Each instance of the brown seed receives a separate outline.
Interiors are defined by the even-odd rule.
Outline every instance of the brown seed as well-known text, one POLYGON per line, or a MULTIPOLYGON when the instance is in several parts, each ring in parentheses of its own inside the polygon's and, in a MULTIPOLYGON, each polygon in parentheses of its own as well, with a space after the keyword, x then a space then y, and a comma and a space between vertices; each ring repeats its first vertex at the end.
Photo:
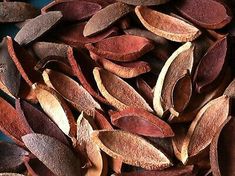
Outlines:
POLYGON ((128 84, 123 80, 117 76, 111 73, 100 68, 96 67, 93 71, 94 76, 98 87, 102 95, 106 98, 109 103, 119 110, 121 110, 125 109, 129 107, 133 107, 145 109, 151 112, 153 112, 151 108, 143 98, 128 84))
POLYGON ((163 4, 168 2, 170 0, 117 0, 120 1, 124 3, 137 6, 137 5, 150 6, 163 4))
POLYGON ((157 117, 145 110, 136 108, 127 108, 127 109, 112 114, 111 117, 112 124, 126 131, 140 135, 152 137, 158 137, 162 138, 175 136, 174 135, 174 133, 169 125, 157 117))
POLYGON ((123 62, 127 62, 136 60, 142 56, 143 55, 147 53, 154 48, 154 46, 148 39, 141 37, 130 35, 122 35, 120 36, 116 36, 105 39, 94 44, 87 44, 85 45, 88 50, 100 56, 110 60, 118 61, 123 62))
POLYGON ((101 10, 92 17, 85 26, 83 33, 85 37, 93 35, 98 33, 101 32, 109 27, 118 20, 124 16, 132 11, 132 7, 129 6, 125 4, 117 2, 108 6, 101 10))
POLYGON ((188 0, 183 0, 185 1, 179 1, 176 5, 177 8, 183 16, 187 18, 194 23, 202 27, 209 29, 219 29, 223 27, 231 21, 232 17, 231 18, 231 13, 227 6, 218 1, 210 0, 196 0, 192 1, 188 0))
POLYGON ((98 109, 103 110, 100 106, 86 90, 80 85, 75 81, 69 77, 61 73, 52 70, 46 69, 43 73, 43 77, 46 84, 50 87, 54 89, 69 102, 79 111, 81 112, 83 111, 88 115, 92 116, 94 113, 95 109, 98 109))
POLYGON ((193 121, 189 129, 183 144, 182 148, 181 159, 182 157, 182 162, 185 163, 191 158, 196 157, 206 149, 210 144, 213 138, 213 137, 219 129, 220 127, 228 117, 229 109, 229 98, 226 96, 222 96, 218 98, 211 101, 204 106, 198 113, 196 117, 193 121))
POLYGON ((136 14, 140 20, 143 25, 150 31, 156 34, 169 40, 175 41, 178 42, 183 42, 192 41, 198 37, 201 33, 197 28, 181 20, 176 18, 145 7, 141 6, 137 6, 135 9, 136 14))
POLYGON ((44 14, 50 11, 61 11, 63 15, 63 20, 70 21, 76 21, 83 20, 88 18, 99 11, 102 7, 99 4, 91 2, 83 1, 72 1, 62 0, 59 2, 52 2, 41 9, 42 14, 44 14))
POLYGON ((141 167, 145 169, 152 170, 157 170, 166 168, 172 165, 171 164, 171 163, 167 157, 158 149, 146 141, 142 138, 133 134, 127 132, 116 130, 101 130, 99 131, 94 131, 92 134, 92 140, 105 152, 109 155, 114 158, 123 160, 123 162, 132 165, 141 167))
POLYGON ((38 16, 35 18, 31 20, 23 26, 21 30, 19 31, 15 37, 15 41, 19 43, 21 45, 26 45, 35 40, 44 34, 48 31, 58 23, 62 17, 62 13, 57 11, 53 11, 55 12, 49 12, 45 14, 38 16))
POLYGON ((78 158, 77 159, 71 149, 54 138, 45 135, 33 133, 32 134, 28 134, 22 137, 22 139, 29 150, 41 161, 55 174, 59 176, 63 176, 67 175, 74 176, 80 176, 81 174, 80 166, 80 162, 78 158))
POLYGON ((36 17, 39 13, 40 12, 28 3, 22 2, 0 2, 0 10, 1 8, 0 15, 0 23, 13 22, 19 22, 32 18, 36 17))

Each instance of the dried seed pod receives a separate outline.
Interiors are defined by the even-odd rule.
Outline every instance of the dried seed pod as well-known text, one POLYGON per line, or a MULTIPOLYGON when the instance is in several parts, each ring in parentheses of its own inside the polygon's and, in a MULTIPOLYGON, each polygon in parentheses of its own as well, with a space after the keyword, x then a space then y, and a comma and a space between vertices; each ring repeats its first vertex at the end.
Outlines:
POLYGON ((222 124, 227 120, 229 111, 229 97, 225 96, 222 96, 218 98, 211 101, 204 106, 199 112, 196 117, 193 121, 189 129, 184 141, 181 154, 182 162, 185 163, 190 159, 198 157, 200 153, 202 153, 210 144, 214 136, 219 129, 222 124))
POLYGON ((63 15, 63 20, 68 21, 77 21, 86 19, 98 12, 102 7, 98 4, 93 2, 85 1, 72 1, 62 0, 58 2, 52 2, 41 9, 42 14, 48 13, 50 11, 61 11, 63 15))
POLYGON ((127 62, 136 60, 142 56, 143 55, 147 53, 154 48, 154 46, 151 42, 151 41, 145 38, 131 35, 123 35, 119 36, 116 36, 108 38, 94 44, 87 44, 85 45, 88 50, 100 56, 108 59, 111 60, 123 62, 127 62))
POLYGON ((0 173, 0 176, 24 176, 24 175, 16 173, 0 173))
POLYGON ((153 112, 151 108, 143 98, 128 84, 123 80, 117 76, 111 73, 100 68, 96 67, 93 71, 94 76, 98 87, 102 95, 106 98, 108 102, 116 108, 120 110, 121 110, 125 109, 129 107, 133 107, 145 109, 151 112, 153 112))
POLYGON ((81 112, 83 111, 88 115, 92 116, 94 113, 95 109, 98 109, 103 110, 100 106, 86 90, 80 85, 75 81, 69 77, 61 73, 52 70, 46 69, 43 73, 43 77, 46 84, 50 87, 54 89, 69 102, 79 111, 81 112), (60 80, 58 83, 58 79, 60 80))
POLYGON ((168 2, 170 0, 117 0, 120 1, 124 3, 137 6, 137 5, 150 6, 163 4, 168 2))
POLYGON ((26 45, 35 40, 44 34, 48 31, 58 23, 62 17, 62 13, 57 11, 53 11, 55 12, 49 12, 45 14, 38 16, 35 18, 31 20, 23 26, 21 30, 19 31, 15 37, 15 41, 16 41, 21 45, 26 45))
POLYGON ((193 1, 187 0, 183 0, 185 1, 180 1, 176 3, 176 7, 180 12, 183 16, 187 18, 194 23, 202 27, 209 29, 219 29, 223 27, 231 21, 232 17, 231 18, 231 13, 227 6, 223 4, 219 1, 209 0, 197 0, 193 1))
POLYGON ((105 152, 112 157, 118 159, 120 159, 125 163, 132 165, 141 167, 145 169, 153 170, 157 170, 166 168, 172 165, 169 159, 159 150, 142 138, 133 134, 124 131, 114 130, 101 130, 99 131, 94 131, 92 134, 92 140, 105 152))
POLYGON ((70 137, 76 137, 76 127, 75 120, 71 111, 64 100, 51 88, 47 87, 43 85, 39 85, 35 83, 34 85, 33 83, 33 88, 39 102, 42 108, 45 112, 58 126, 64 133, 70 137))
POLYGON ((144 97, 151 107, 152 107, 153 99, 153 90, 147 82, 143 79, 139 77, 136 80, 136 87, 138 88, 138 92, 144 97))
POLYGON ((196 89, 198 93, 205 91, 205 90, 210 84, 216 80, 222 71, 226 62, 227 48, 227 38, 226 36, 220 39, 210 47, 205 55, 204 55, 199 64, 197 67, 194 78, 194 81, 196 85, 196 89))
POLYGON ((181 20, 176 18, 145 7, 141 6, 137 6, 135 9, 136 14, 140 20, 143 25, 150 31, 156 34, 167 39, 178 42, 183 42, 192 41, 198 37, 201 33, 197 28, 181 20), (174 27, 177 26, 177 28, 174 27))
POLYGON ((231 98, 235 98, 235 78, 229 85, 224 92, 224 95, 226 95, 230 97, 231 98))
POLYGON ((39 13, 40 12, 28 3, 22 2, 0 2, 0 10, 1 8, 0 15, 0 23, 13 22, 19 22, 32 18, 36 17, 39 13))
POLYGON ((85 26, 83 33, 85 37, 93 35, 105 30, 118 20, 124 16, 132 11, 132 7, 129 6, 125 4, 117 2, 108 6, 101 10, 92 17, 85 26))
POLYGON ((45 135, 34 133, 30 134, 28 134, 22 137, 22 139, 29 150, 41 161, 55 174, 59 176, 63 176, 67 175, 74 176, 80 176, 81 174, 80 161, 78 158, 77 159, 71 149, 54 138, 45 135))
POLYGON ((158 137, 162 138, 175 136, 174 135, 174 133, 169 125, 157 117, 145 110, 136 108, 127 108, 127 109, 112 114, 111 117, 112 124, 124 130, 129 132, 134 133, 145 136, 154 137, 158 137))

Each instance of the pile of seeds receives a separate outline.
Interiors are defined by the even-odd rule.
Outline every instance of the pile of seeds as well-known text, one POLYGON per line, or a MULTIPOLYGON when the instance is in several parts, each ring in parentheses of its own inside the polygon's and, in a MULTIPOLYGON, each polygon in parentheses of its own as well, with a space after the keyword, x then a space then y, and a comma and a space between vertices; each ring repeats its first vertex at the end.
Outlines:
POLYGON ((235 27, 232 15, 235 10, 235 2, 231 0, 89 0, 56 0, 39 10, 25 2, 0 1, 0 24, 13 23, 20 29, 14 38, 5 36, 0 44, 0 87, 1 91, 0 104, 0 130, 11 139, 13 143, 0 141, 0 176, 18 176, 22 175, 43 176, 104 176, 108 175, 123 176, 235 176, 235 123, 234 114, 235 82, 235 58, 234 47, 235 27))

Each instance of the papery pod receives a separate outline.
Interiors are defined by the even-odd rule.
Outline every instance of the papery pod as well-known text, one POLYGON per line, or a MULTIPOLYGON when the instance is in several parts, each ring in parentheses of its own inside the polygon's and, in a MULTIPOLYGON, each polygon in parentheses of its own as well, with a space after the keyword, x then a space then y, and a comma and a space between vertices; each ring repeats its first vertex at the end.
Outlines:
POLYGON ((168 2, 170 0, 117 0, 122 2, 124 3, 137 6, 138 5, 148 6, 159 5, 163 4, 168 2))
POLYGON ((58 23, 62 17, 62 13, 58 11, 53 11, 55 12, 49 12, 45 14, 38 16, 35 18, 31 20, 23 26, 21 30, 17 33, 15 37, 15 41, 19 43, 21 45, 26 45, 38 38, 44 34, 48 31, 58 23))
POLYGON ((233 150, 235 145, 234 138, 235 134, 234 131, 235 125, 235 121, 234 117, 229 117, 221 127, 215 135, 210 147, 210 159, 211 167, 213 175, 218 176, 222 176, 220 175, 227 176, 231 176, 235 174, 234 164, 235 162, 235 154, 233 150))
POLYGON ((108 38, 93 44, 87 44, 85 45, 88 50, 100 56, 108 59, 111 60, 122 62, 127 62, 134 61, 141 57, 143 55, 147 53, 154 48, 154 46, 151 42, 151 41, 145 38, 131 35, 123 35, 119 36, 116 36, 108 38))
POLYGON ((35 83, 33 86, 34 91, 41 106, 44 111, 57 125, 64 133, 70 137, 76 137, 76 127, 75 120, 71 111, 62 97, 51 88, 48 87, 44 85, 42 85, 35 83))
POLYGON ((125 163, 132 165, 141 167, 145 169, 152 170, 157 170, 166 168, 172 165, 170 161, 160 150, 156 148, 144 139, 140 137, 130 133, 124 131, 114 130, 101 130, 99 131, 94 131, 92 134, 92 140, 106 153, 112 157, 116 159, 120 159, 125 163))
POLYGON ((232 98, 235 98, 235 78, 228 86, 225 90, 224 93, 224 95, 226 95, 232 98))
POLYGON ((92 166, 87 168, 87 169, 84 174, 88 176, 106 175, 107 173, 107 165, 105 156, 103 155, 102 154, 98 146, 93 142, 91 138, 91 134, 95 128, 94 125, 94 123, 91 123, 92 121, 93 120, 88 118, 90 117, 86 117, 84 113, 82 112, 78 118, 77 121, 77 136, 76 149, 78 149, 84 156, 84 154, 87 155, 87 161, 91 162, 92 166))
POLYGON ((171 94, 174 84, 174 80, 181 77, 185 72, 185 70, 189 70, 189 72, 191 72, 193 65, 193 54, 194 46, 189 42, 177 49, 165 63, 158 77, 157 82, 154 89, 154 94, 153 103, 154 109, 159 117, 162 117, 165 111, 166 110, 170 108, 169 106, 171 103, 171 94), (165 99, 164 103, 162 99, 163 98, 165 99))
POLYGON ((176 7, 182 15, 194 23, 202 27, 209 29, 219 29, 223 27, 231 21, 232 17, 232 15, 229 9, 226 5, 219 1, 209 0, 197 0, 193 1, 187 0, 183 0, 185 1, 180 1, 176 3, 176 7))
POLYGON ((41 9, 42 14, 48 13, 50 11, 61 11, 63 15, 63 20, 68 21, 77 21, 86 19, 98 12, 102 7, 99 4, 87 1, 78 1, 74 0, 74 1, 61 0, 60 2, 52 2, 41 9))
POLYGON ((143 98, 128 84, 123 80, 117 76, 111 73, 100 68, 96 67, 93 71, 93 74, 95 78, 98 87, 101 93, 107 100, 110 104, 119 110, 122 110, 131 107, 141 108, 146 110, 152 112, 151 108, 143 98))
POLYGON ((24 21, 24 20, 36 17, 39 13, 40 12, 28 3, 22 2, 0 2, 0 10, 1 8, 0 15, 0 23, 17 22, 24 21))
POLYGON ((0 172, 15 172, 19 171, 23 169, 23 160, 25 156, 29 155, 29 152, 28 152, 22 148, 21 148, 16 145, 12 143, 10 143, 0 142, 0 172))
POLYGON ((111 117, 112 124, 124 130, 129 132, 134 133, 145 136, 156 137, 164 138, 166 137, 170 137, 174 136, 174 133, 169 125, 160 119, 156 116, 142 109, 134 108, 127 108, 127 109, 112 114, 111 117))
POLYGON ((211 142, 213 138, 213 137, 219 129, 222 124, 227 120, 229 112, 229 97, 225 96, 222 96, 218 98, 211 101, 204 106, 198 113, 196 117, 191 124, 187 134, 184 141, 181 154, 182 162, 185 163, 190 159, 193 159, 197 157, 207 149, 211 142))
POLYGON ((43 77, 46 84, 50 87, 54 89, 69 102, 79 111, 81 112, 83 111, 88 115, 92 116, 94 113, 95 109, 99 109, 102 110, 101 106, 97 103, 89 93, 80 85, 75 81, 69 77, 59 72, 54 71, 49 69, 45 69, 43 73, 43 77), (60 80, 58 83, 58 79, 60 80))
POLYGON ((216 80, 221 73, 226 63, 227 47, 227 37, 225 36, 217 41, 209 48, 207 52, 202 58, 200 62, 197 67, 194 77, 194 84, 195 82, 197 92, 200 93, 204 91, 205 91, 206 88, 216 80))
POLYGON ((147 82, 143 79, 139 77, 136 80, 136 86, 138 90, 139 93, 144 97, 151 107, 152 107, 153 99, 153 90, 147 82))
POLYGON ((71 149, 54 138, 45 135, 34 133, 31 134, 28 134, 22 137, 22 139, 29 150, 41 161, 55 174, 59 176, 63 176, 67 175, 72 176, 81 176, 80 160, 76 157, 71 149))
POLYGON ((112 4, 99 11, 99 12, 92 16, 92 17, 85 26, 83 33, 85 37, 93 35, 103 31, 109 27, 118 20, 124 16, 132 11, 132 7, 129 6, 125 4, 117 2, 117 3, 112 4))
POLYGON ((138 17, 143 25, 150 31, 156 34, 169 40, 179 42, 185 42, 192 41, 198 37, 201 33, 197 28, 181 20, 171 16, 162 13, 143 6, 138 6, 135 8, 135 12, 138 17), (173 27, 177 25, 177 28, 173 27))

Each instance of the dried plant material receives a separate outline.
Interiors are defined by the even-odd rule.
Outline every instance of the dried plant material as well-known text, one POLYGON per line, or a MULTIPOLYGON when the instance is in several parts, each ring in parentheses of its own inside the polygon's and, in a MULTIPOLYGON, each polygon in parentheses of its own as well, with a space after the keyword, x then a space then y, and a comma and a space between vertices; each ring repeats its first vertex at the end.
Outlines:
POLYGON ((130 35, 122 35, 120 36, 116 36, 108 38, 94 44, 87 44, 85 45, 88 50, 100 56, 108 59, 111 60, 123 62, 128 62, 137 60, 139 58, 154 48, 154 46, 148 39, 141 37, 130 35))
POLYGON ((127 108, 127 109, 115 113, 111 115, 111 118, 112 124, 126 131, 140 135, 152 137, 158 137, 162 138, 175 136, 174 135, 174 133, 171 128, 167 123, 160 119, 156 116, 142 109, 134 108, 127 108))
POLYGON ((218 98, 211 101, 204 106, 198 113, 196 117, 193 121, 189 129, 183 144, 182 148, 181 159, 182 157, 182 162, 185 163, 191 158, 196 157, 206 149, 210 144, 214 136, 220 127, 228 117, 229 109, 229 97, 225 96, 222 96, 218 98))
POLYGON ((148 103, 152 106, 153 100, 153 90, 147 82, 143 79, 139 77, 136 80, 136 85, 138 89, 138 92, 145 98, 148 103))
POLYGON ((101 152, 98 146, 92 141, 91 136, 91 132, 92 134, 94 127, 95 129, 94 124, 90 123, 89 118, 90 117, 86 117, 83 113, 81 113, 77 121, 77 136, 76 149, 77 147, 79 151, 87 155, 89 162, 91 162, 92 166, 88 168, 86 172, 84 174, 88 176, 107 175, 107 166, 105 162, 106 158, 103 157, 105 156, 102 156, 101 152))
POLYGON ((100 68, 96 67, 93 71, 94 76, 98 87, 101 93, 107 100, 110 104, 119 110, 121 110, 125 109, 129 107, 133 107, 145 109, 148 111, 152 112, 151 108, 143 98, 128 84, 120 78, 117 76, 111 73, 100 68))
POLYGON ((63 27, 65 28, 60 29, 57 35, 57 38, 65 43, 69 44, 73 46, 77 46, 84 47, 85 44, 90 43, 95 43, 104 39, 105 38, 117 35, 118 32, 116 27, 114 27, 110 28, 99 34, 92 37, 84 37, 83 35, 83 31, 86 24, 86 22, 82 23, 80 23, 67 26, 63 27))
POLYGON ((179 42, 183 42, 192 41, 198 37, 201 33, 197 28, 181 20, 176 18, 145 7, 141 6, 137 6, 135 9, 136 14, 140 20, 143 25, 150 31, 156 34, 169 40, 179 42), (176 29, 175 25, 176 26, 178 27, 176 29))
POLYGON ((223 69, 226 62, 227 48, 227 38, 226 36, 220 39, 209 48, 207 52, 202 58, 198 66, 194 77, 194 81, 196 85, 196 89, 198 93, 200 93, 204 91, 207 87, 217 79, 223 69))
POLYGON ((172 90, 172 102, 173 108, 170 108, 171 113, 175 113, 177 114, 183 112, 184 110, 187 106, 188 105, 192 95, 192 83, 190 75, 187 73, 184 75, 176 81, 172 90))
POLYGON ((183 16, 187 18, 194 23, 202 27, 209 29, 219 29, 223 27, 230 22, 232 18, 230 10, 228 9, 226 5, 222 4, 222 2, 211 0, 196 0, 194 1, 186 0, 184 1, 179 1, 176 5, 177 8, 183 16))
POLYGON ((23 164, 23 160, 24 156, 30 155, 29 154, 29 153, 23 149, 14 144, 10 143, 0 142, 0 172, 12 172, 16 171, 21 168, 22 168, 23 164))
POLYGON ((222 176, 220 175, 226 176, 231 176, 235 174, 235 170, 234 166, 235 160, 234 154, 235 156, 234 150, 233 150, 235 146, 234 137, 235 135, 234 131, 235 125, 235 121, 234 117, 229 117, 229 119, 222 125, 220 129, 215 136, 211 144, 210 151, 210 158, 211 168, 214 176, 222 176))
POLYGON ((67 175, 74 176, 81 176, 80 171, 81 173, 80 166, 80 162, 78 158, 77 159, 71 149, 54 138, 45 135, 33 133, 32 134, 28 134, 22 137, 22 139, 24 142, 27 148, 55 174, 59 176, 63 176, 67 175))
POLYGON ((63 20, 70 21, 76 21, 83 20, 88 18, 99 11, 102 7, 98 4, 93 2, 85 1, 72 1, 62 0, 59 2, 52 2, 46 6, 41 10, 43 14, 47 13, 50 11, 61 11, 63 15, 63 20))
POLYGON ((69 77, 61 73, 49 69, 45 69, 43 73, 43 77, 46 84, 50 87, 54 89, 69 102, 79 111, 81 112, 83 111, 88 115, 92 116, 94 113, 95 109, 98 109, 103 110, 100 106, 86 90, 80 85, 75 81, 69 77))
POLYGON ((23 146, 23 144, 21 141, 21 137, 24 135, 32 132, 32 130, 28 124, 27 122, 22 119, 18 115, 16 111, 8 102, 1 98, 0 99, 0 130, 7 135, 12 139, 19 145, 23 146))
POLYGON ((39 59, 43 59, 49 56, 59 56, 63 58, 66 58, 67 56, 67 51, 69 46, 65 44, 52 43, 48 42, 37 42, 32 45, 32 48, 35 54, 39 59))
POLYGON ((61 130, 52 122, 48 116, 30 104, 23 100, 17 99, 16 98, 15 104, 17 113, 18 113, 22 120, 26 120, 29 125, 35 133, 38 133, 47 135, 55 138, 61 142, 67 145, 69 145, 69 143, 67 139, 61 130))
POLYGON ((163 4, 168 2, 170 0, 117 0, 120 1, 124 3, 137 6, 137 5, 150 6, 163 4))
POLYGON ((94 15, 92 17, 85 26, 83 33, 85 37, 93 35, 103 31, 109 27, 118 20, 132 11, 132 7, 129 6, 125 4, 121 3, 118 2, 110 5, 101 10, 94 15))
POLYGON ((4 38, 0 44, 0 75, 1 81, 6 88, 14 97, 18 97, 19 92, 20 88, 21 76, 9 54, 9 52, 7 44, 7 39, 5 36, 4 38))
POLYGON ((24 176, 24 175, 16 173, 0 173, 0 176, 24 176))
POLYGON ((146 141, 142 138, 133 134, 127 132, 115 130, 101 130, 99 131, 94 131, 92 134, 92 140, 106 153, 112 157, 116 159, 120 159, 125 163, 132 165, 141 167, 145 169, 152 170, 157 170, 166 168, 172 165, 169 159, 158 149, 146 141))
POLYGON ((98 65, 122 78, 131 78, 136 77, 142 74, 149 72, 151 69, 150 65, 146 62, 142 61, 136 61, 125 63, 116 63, 109 60, 101 57, 97 55, 94 53, 90 52, 90 54, 93 60, 95 60, 98 65))
POLYGON ((0 2, 0 10, 1 8, 0 15, 0 23, 13 22, 19 22, 32 18, 36 17, 39 13, 40 12, 28 3, 22 2, 0 2))
POLYGON ((230 97, 231 98, 235 98, 235 78, 229 85, 224 92, 224 95, 226 95, 230 97))
POLYGON ((154 89, 154 94, 153 103, 154 109, 159 117, 163 116, 165 110, 166 110, 170 107, 171 103, 171 94, 174 84, 175 81, 185 73, 185 70, 189 70, 191 73, 191 71, 193 64, 193 54, 194 46, 189 42, 177 49, 165 63, 158 77, 157 82, 154 89), (164 98, 165 101, 163 102, 162 98, 164 98))
POLYGON ((98 110, 95 111, 94 120, 95 122, 98 127, 98 129, 109 129, 109 130, 113 129, 113 128, 105 116, 98 110))
POLYGON ((75 120, 71 111, 64 100, 51 88, 47 87, 43 85, 33 84, 33 88, 39 102, 42 108, 45 112, 58 126, 65 134, 71 137, 76 137, 76 129, 75 120))
POLYGON ((38 38, 44 34, 48 31, 58 23, 62 17, 62 13, 57 11, 53 11, 55 12, 49 12, 45 14, 35 17, 37 18, 32 19, 22 27, 22 28, 17 34, 15 37, 15 40, 21 45, 25 45, 33 41, 38 38))

